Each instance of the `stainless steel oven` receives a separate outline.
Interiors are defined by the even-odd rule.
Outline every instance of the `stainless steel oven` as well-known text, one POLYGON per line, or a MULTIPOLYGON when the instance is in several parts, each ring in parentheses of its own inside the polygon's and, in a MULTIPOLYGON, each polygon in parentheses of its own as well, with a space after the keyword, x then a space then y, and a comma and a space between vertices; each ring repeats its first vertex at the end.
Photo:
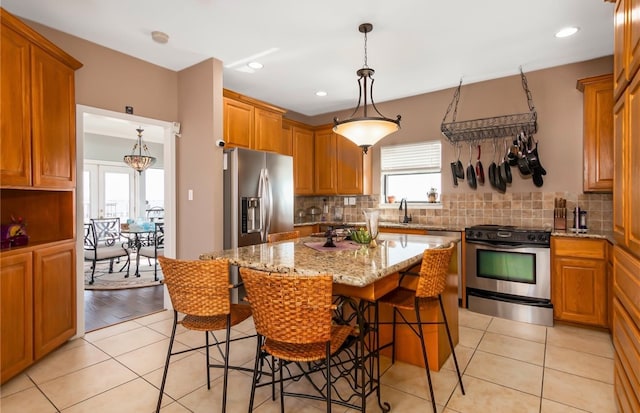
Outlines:
POLYGON ((465 229, 466 251, 466 279, 467 307, 473 311, 514 320, 552 326, 553 322, 553 307, 551 303, 550 264, 550 230, 502 226, 483 225, 465 229))

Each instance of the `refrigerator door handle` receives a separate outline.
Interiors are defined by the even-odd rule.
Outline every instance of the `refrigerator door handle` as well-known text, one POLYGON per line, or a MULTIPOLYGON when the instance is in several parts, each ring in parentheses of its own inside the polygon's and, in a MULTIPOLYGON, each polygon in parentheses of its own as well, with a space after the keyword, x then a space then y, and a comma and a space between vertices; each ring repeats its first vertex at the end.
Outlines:
POLYGON ((266 184, 265 169, 261 169, 260 172, 259 182, 258 189, 258 196, 260 199, 259 211, 261 226, 260 230, 260 234, 261 242, 266 242, 267 235, 266 224, 265 217, 266 219, 266 184))
POLYGON ((266 211, 266 221, 264 226, 265 228, 265 241, 267 240, 267 236, 271 231, 271 224, 273 213, 273 198, 272 187, 268 171, 268 169, 264 169, 264 178, 266 186, 266 206, 267 204, 266 211))

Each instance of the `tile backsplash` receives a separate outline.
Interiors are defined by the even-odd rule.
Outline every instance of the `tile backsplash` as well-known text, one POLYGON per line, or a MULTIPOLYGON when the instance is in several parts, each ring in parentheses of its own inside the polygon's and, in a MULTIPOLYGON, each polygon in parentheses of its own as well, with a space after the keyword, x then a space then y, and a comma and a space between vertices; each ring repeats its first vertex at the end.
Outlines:
MULTIPOLYGON (((600 232, 612 230, 613 213, 612 194, 593 194, 558 192, 536 192, 514 193, 476 193, 442 194, 441 203, 423 207, 409 205, 408 213, 412 215, 412 223, 453 228, 461 228, 481 224, 511 225, 529 227, 553 227, 554 198, 563 198, 567 200, 567 227, 572 228, 572 211, 577 206, 586 211, 588 228, 600 232)), ((328 214, 318 215, 315 220, 336 221, 336 213, 342 213, 342 220, 346 222, 363 222, 362 208, 379 208, 379 196, 355 196, 355 205, 345 205, 345 197, 339 196, 316 197, 295 197, 295 211, 305 211, 314 206, 322 211, 326 199, 328 214)), ((381 207, 381 220, 399 222, 404 214, 396 206, 381 207)), ((296 223, 311 221, 308 215, 302 218, 296 218, 296 223)))

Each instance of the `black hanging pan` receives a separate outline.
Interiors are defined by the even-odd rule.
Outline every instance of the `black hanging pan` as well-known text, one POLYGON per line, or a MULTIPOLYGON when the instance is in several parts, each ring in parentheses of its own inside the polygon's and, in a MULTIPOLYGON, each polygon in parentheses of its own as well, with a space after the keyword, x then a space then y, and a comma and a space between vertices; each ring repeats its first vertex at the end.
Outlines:
POLYGON ((484 170, 481 160, 480 161, 481 155, 481 145, 477 145, 478 151, 478 155, 476 165, 476 170, 477 180, 479 184, 484 185, 485 181, 485 177, 484 170))
POLYGON ((505 139, 505 152, 504 157, 501 162, 500 169, 500 174, 503 181, 507 184, 512 184, 512 176, 508 158, 510 151, 507 144, 507 142, 505 139))
POLYGON ((461 148, 460 144, 456 144, 457 154, 456 170, 456 174, 457 178, 464 179, 464 167, 461 161, 460 160, 460 156, 461 148))
POLYGON ((456 163, 455 161, 450 163, 452 173, 453 183, 454 186, 458 186, 457 167, 457 161, 456 163))
POLYGON ((475 171, 472 161, 472 146, 473 145, 469 144, 469 163, 467 169, 467 181, 469 185, 472 189, 476 189, 477 187, 477 183, 475 171))

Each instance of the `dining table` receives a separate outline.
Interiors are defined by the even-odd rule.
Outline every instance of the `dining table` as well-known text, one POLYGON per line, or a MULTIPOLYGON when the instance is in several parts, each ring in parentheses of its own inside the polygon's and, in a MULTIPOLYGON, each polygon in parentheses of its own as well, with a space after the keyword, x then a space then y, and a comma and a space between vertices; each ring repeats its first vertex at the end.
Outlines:
MULTIPOLYGON (((384 232, 378 235, 376 248, 346 240, 334 243, 336 247, 324 247, 324 238, 307 237, 271 243, 266 243, 204 253, 200 255, 200 259, 227 258, 231 265, 272 272, 312 275, 328 273, 333 275, 333 294, 373 303, 399 286, 402 272, 409 271, 418 272, 424 250, 445 247, 461 240, 451 237, 384 232)), ((454 344, 458 343, 458 260, 456 247, 450 263, 446 287, 442 297, 454 344)), ((444 326, 432 326, 426 332, 426 344, 429 364, 432 369, 438 371, 450 356, 450 350, 444 326)), ((396 332, 397 360, 424 367, 418 338, 409 330, 399 326, 396 332)), ((433 306, 422 310, 425 314, 423 319, 442 321, 436 300, 433 306)), ((392 338, 390 325, 379 325, 378 338, 382 343, 392 338)), ((415 286, 418 277, 403 277, 403 286, 415 286)), ((381 305, 379 317, 390 317, 392 310, 381 305)))
POLYGON ((144 243, 148 240, 150 235, 156 233, 156 228, 155 223, 151 225, 130 225, 127 227, 121 229, 120 233, 128 238, 129 247, 133 249, 136 253, 135 277, 140 277, 139 268, 140 257, 139 253, 144 243))

